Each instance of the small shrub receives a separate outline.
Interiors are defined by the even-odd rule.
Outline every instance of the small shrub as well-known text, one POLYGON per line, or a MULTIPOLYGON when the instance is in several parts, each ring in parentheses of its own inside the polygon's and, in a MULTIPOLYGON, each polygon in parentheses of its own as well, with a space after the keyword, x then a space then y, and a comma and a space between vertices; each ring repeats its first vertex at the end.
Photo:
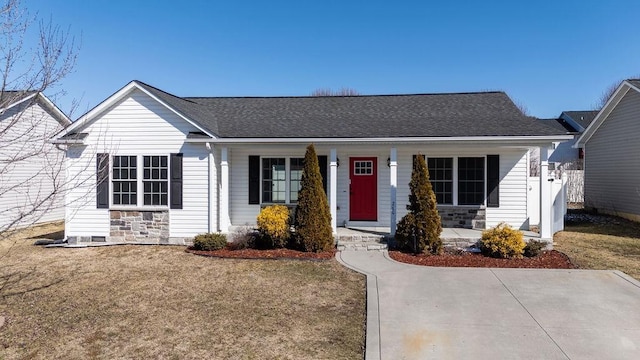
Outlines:
POLYGON ((236 250, 251 249, 256 248, 256 239, 258 235, 254 230, 249 227, 246 227, 232 234, 231 239, 229 246, 232 250, 236 250))
POLYGON ((501 223, 494 228, 483 231, 480 246, 481 251, 484 255, 499 258, 521 258, 523 254, 526 245, 523 239, 523 234, 521 231, 511 228, 507 223, 501 223))
POLYGON ((537 256, 542 252, 540 251, 544 250, 547 244, 546 242, 533 239, 528 241, 524 249, 524 256, 527 257, 533 257, 537 256))
POLYGON ((227 240, 225 234, 219 233, 207 233, 203 234, 196 235, 193 241, 193 248, 196 250, 210 251, 224 249, 227 245, 227 240))
POLYGON ((280 205, 272 205, 262 209, 257 218, 257 223, 260 234, 260 243, 261 247, 272 248, 282 248, 287 246, 290 235, 290 224, 289 219, 290 215, 289 210, 286 206, 280 205))

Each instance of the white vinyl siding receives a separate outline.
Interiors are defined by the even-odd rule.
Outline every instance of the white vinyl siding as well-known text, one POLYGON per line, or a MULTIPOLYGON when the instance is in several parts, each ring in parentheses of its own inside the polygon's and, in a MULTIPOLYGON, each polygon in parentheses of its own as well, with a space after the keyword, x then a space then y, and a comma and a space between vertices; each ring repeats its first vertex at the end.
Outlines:
POLYGON ((19 213, 35 210, 13 226, 26 226, 34 222, 38 223, 63 220, 64 216, 63 200, 64 196, 63 191, 53 196, 56 188, 60 189, 64 183, 64 153, 48 142, 50 138, 64 127, 40 103, 27 100, 24 104, 18 105, 4 112, 0 117, 0 131, 2 135, 0 142, 0 229, 11 224, 20 217, 19 213))
POLYGON ((612 213, 640 214, 640 142, 637 137, 640 132, 640 94, 631 88, 615 107, 587 142, 585 148, 585 175, 584 184, 585 206, 612 213))
POLYGON ((540 202, 539 198, 531 199, 527 199, 528 190, 527 187, 527 160, 526 151, 511 150, 506 151, 491 153, 500 155, 500 160, 499 207, 490 207, 486 209, 486 228, 497 226, 500 222, 505 222, 515 228, 529 230, 527 218, 527 201, 535 201, 540 202))
MULTIPOLYGON (((209 228, 209 164, 208 157, 209 153, 204 144, 184 144, 188 132, 198 130, 168 109, 139 90, 134 90, 126 97, 108 109, 81 131, 90 134, 85 141, 88 145, 83 151, 80 147, 71 147, 68 171, 69 176, 75 177, 76 186, 71 188, 67 201, 66 236, 109 236, 109 209, 96 209, 95 153, 108 153, 112 155, 156 155, 167 156, 171 153, 183 153, 183 209, 170 209, 170 237, 191 237, 199 233, 207 232, 209 228), (72 155, 78 151, 80 155, 72 155)), ((142 164, 138 164, 138 177, 142 176, 142 164)), ((144 210, 145 206, 139 204, 135 209, 144 210)), ((215 223, 214 231, 218 229, 215 223)))

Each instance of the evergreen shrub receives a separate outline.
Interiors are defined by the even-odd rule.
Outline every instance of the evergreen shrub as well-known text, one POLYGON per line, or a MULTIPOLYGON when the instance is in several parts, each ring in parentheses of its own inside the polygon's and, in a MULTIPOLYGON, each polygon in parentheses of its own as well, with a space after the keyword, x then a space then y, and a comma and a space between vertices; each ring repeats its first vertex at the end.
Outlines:
POLYGON ((410 189, 409 202, 407 206, 408 213, 401 219, 397 226, 395 237, 396 245, 401 251, 422 253, 441 254, 443 250, 443 244, 440 236, 442 231, 441 220, 437 208, 436 198, 429 178, 429 174, 424 157, 420 154, 415 157, 411 179, 409 185, 410 189), (414 247, 414 236, 415 238, 415 250, 414 247))
POLYGON ((304 160, 304 164, 297 204, 294 223, 295 235, 295 245, 300 250, 310 252, 316 252, 327 251, 333 248, 334 244, 333 231, 331 225, 331 216, 327 196, 324 190, 316 152, 312 143, 307 148, 304 160))
POLYGON ((225 235, 221 233, 207 233, 203 234, 196 235, 193 241, 193 249, 206 251, 219 250, 225 248, 227 245, 227 240, 225 235))
POLYGON ((520 231, 512 228, 507 224, 503 222, 493 228, 483 231, 479 246, 482 253, 487 256, 499 258, 521 258, 523 254, 526 244, 523 238, 523 233, 520 231))
POLYGON ((287 246, 290 236, 289 208, 283 205, 272 205, 263 208, 257 218, 257 224, 261 239, 261 246, 269 248, 282 248, 287 246))

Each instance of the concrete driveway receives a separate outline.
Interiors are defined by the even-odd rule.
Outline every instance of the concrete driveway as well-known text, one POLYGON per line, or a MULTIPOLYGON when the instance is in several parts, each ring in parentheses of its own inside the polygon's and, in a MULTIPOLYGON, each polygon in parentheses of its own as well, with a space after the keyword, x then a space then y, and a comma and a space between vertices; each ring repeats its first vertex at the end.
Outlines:
POLYGON ((369 251, 342 251, 336 256, 344 265, 367 275, 367 326, 366 359, 640 359, 640 283, 619 271, 517 269, 456 268, 423 267, 398 263, 390 259, 387 252, 369 251))

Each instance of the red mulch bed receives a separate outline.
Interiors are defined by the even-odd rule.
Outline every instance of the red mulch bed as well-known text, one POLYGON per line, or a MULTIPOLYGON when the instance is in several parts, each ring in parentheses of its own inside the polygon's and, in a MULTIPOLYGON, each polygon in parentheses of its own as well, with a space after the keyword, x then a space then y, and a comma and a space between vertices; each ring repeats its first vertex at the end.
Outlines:
POLYGON ((446 253, 442 255, 428 255, 422 254, 416 255, 404 253, 397 251, 389 251, 390 258, 400 262, 418 265, 441 267, 480 267, 503 268, 535 268, 558 269, 572 269, 576 268, 565 254, 554 250, 550 251, 544 251, 538 256, 529 258, 525 257, 520 259, 500 259, 483 256, 482 254, 465 252, 465 253, 454 254, 446 253))
POLYGON ((186 251, 197 255, 214 257, 225 258, 254 259, 287 259, 310 260, 327 260, 333 258, 335 255, 335 250, 317 253, 309 252, 304 252, 288 249, 272 249, 268 250, 248 249, 235 250, 227 248, 213 251, 206 251, 194 250, 189 247, 186 251))

